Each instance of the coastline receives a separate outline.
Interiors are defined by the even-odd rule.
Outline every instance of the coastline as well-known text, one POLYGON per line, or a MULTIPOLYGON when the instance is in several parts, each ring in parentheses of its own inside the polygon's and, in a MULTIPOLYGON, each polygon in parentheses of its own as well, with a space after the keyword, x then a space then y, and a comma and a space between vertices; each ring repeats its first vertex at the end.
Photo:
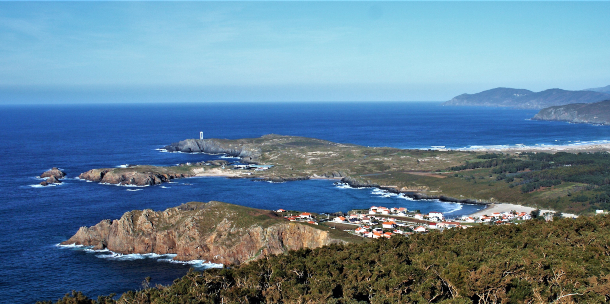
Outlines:
POLYGON ((610 152, 610 143, 582 143, 584 144, 560 145, 521 146, 500 146, 496 147, 490 146, 470 148, 466 148, 452 149, 458 151, 488 152, 522 153, 525 152, 546 152, 550 153, 565 152, 610 152))

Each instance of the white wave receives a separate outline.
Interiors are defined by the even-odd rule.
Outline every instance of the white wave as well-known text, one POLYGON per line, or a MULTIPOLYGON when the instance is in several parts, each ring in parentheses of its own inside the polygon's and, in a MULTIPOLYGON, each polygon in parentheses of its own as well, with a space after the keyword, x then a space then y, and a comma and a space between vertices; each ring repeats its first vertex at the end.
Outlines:
POLYGON ((115 167, 117 168, 127 168, 131 165, 127 164, 122 164, 124 165, 119 165, 115 167))
POLYGON ((155 259, 160 262, 166 262, 192 266, 192 267, 204 269, 215 268, 223 268, 224 264, 218 264, 209 262, 202 260, 178 261, 173 259, 178 255, 176 254, 158 254, 154 253, 138 254, 123 254, 114 252, 107 249, 96 250, 91 248, 93 246, 88 246, 72 244, 66 245, 56 244, 55 246, 62 248, 82 250, 85 252, 95 254, 95 257, 122 261, 129 261, 147 259, 155 259))
POLYGON ((126 191, 134 192, 137 191, 141 191, 144 189, 126 189, 126 191))
POLYGON ((65 185, 65 183, 58 183, 56 184, 48 184, 47 186, 39 185, 41 184, 36 184, 28 185, 29 187, 36 188, 48 188, 60 186, 65 185))
POLYGON ((446 212, 443 213, 445 214, 449 214, 455 212, 456 212, 463 209, 463 204, 456 204, 457 206, 456 208, 450 211, 446 212))
POLYGON ((224 155, 219 158, 226 159, 241 159, 238 157, 231 156, 225 155, 224 155))
POLYGON ((65 248, 78 248, 78 249, 82 248, 87 249, 92 247, 93 246, 78 245, 74 243, 72 244, 63 245, 60 243, 59 243, 55 245, 56 247, 65 248))
POLYGON ((121 187, 136 188, 142 188, 150 186, 148 185, 141 186, 137 185, 125 185, 117 184, 105 183, 101 183, 99 184, 106 185, 117 186, 121 187))
POLYGON ((92 247, 88 247, 90 248, 85 248, 84 251, 90 253, 104 253, 111 252, 110 250, 106 249, 96 250, 98 249, 92 249, 92 247))
POLYGON ((187 265, 191 265, 192 267, 205 269, 216 268, 223 268, 224 266, 223 264, 219 264, 208 262, 204 260, 200 260, 182 261, 178 261, 171 259, 166 261, 173 263, 187 265))
POLYGON ((539 148, 542 147, 570 146, 579 146, 594 145, 609 144, 610 140, 603 140, 583 141, 579 140, 569 141, 565 141, 561 142, 556 139, 551 143, 540 143, 531 145, 517 144, 490 145, 473 145, 461 148, 451 149, 449 150, 467 151, 471 151, 492 149, 502 149, 517 148, 521 149, 535 147, 539 148))
POLYGON ((154 149, 154 150, 165 153, 169 153, 170 152, 166 149, 162 148, 156 148, 158 149, 154 149))
POLYGON ((350 184, 345 183, 335 183, 335 185, 337 188, 346 189, 351 189, 354 188, 349 185, 350 184))
POLYGON ((344 189, 370 189, 370 187, 353 187, 346 183, 336 183, 334 184, 337 188, 344 189))
MULTIPOLYGON (((165 189, 167 189, 171 187, 161 186, 159 187, 165 189)), ((141 190, 140 188, 139 190, 141 190)))

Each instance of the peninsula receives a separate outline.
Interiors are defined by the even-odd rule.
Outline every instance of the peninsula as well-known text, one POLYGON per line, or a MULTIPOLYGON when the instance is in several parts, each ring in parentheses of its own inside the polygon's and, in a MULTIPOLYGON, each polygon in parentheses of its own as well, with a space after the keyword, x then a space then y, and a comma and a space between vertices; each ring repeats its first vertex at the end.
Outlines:
MULTIPOLYGON (((607 177, 604 168, 610 165, 610 154, 603 152, 588 152, 580 148, 572 152, 584 152, 578 154, 545 150, 530 152, 526 150, 468 151, 409 150, 383 147, 367 147, 302 137, 270 134, 257 138, 231 140, 227 139, 189 139, 166 146, 167 151, 222 153, 241 158, 239 162, 257 166, 233 164, 223 161, 202 162, 169 167, 143 166, 132 166, 125 168, 94 169, 81 174, 80 178, 98 182, 126 185, 152 185, 178 178, 202 176, 222 176, 279 182, 314 178, 337 180, 355 187, 377 187, 417 199, 434 198, 446 201, 469 203, 508 203, 577 214, 584 213, 593 213, 598 209, 610 209, 610 189, 605 186, 607 177)), ((608 151, 607 147, 595 147, 594 151, 608 151)))
POLYGON ((279 254, 291 250, 306 248, 315 248, 330 244, 361 243, 364 239, 339 230, 332 230, 325 226, 289 221, 272 211, 256 209, 214 201, 208 203, 192 202, 162 211, 144 210, 127 211, 119 220, 104 220, 92 227, 81 227, 75 235, 60 244, 91 246, 95 249, 106 249, 123 254, 144 254, 148 253, 165 254, 177 254, 173 259, 182 261, 199 260, 228 265, 235 265, 262 258, 271 254, 279 254))
POLYGON ((544 108, 531 119, 537 120, 560 121, 575 123, 583 123, 603 125, 610 125, 610 99, 603 101, 589 104, 583 103, 573 104, 544 108))

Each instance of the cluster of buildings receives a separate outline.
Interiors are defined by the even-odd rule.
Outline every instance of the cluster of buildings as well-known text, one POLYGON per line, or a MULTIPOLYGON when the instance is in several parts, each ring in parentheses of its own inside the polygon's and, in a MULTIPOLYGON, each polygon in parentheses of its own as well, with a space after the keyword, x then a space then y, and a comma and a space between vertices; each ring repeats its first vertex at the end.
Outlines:
MULTIPOLYGON (((469 223, 494 223, 498 224, 507 223, 516 220, 527 220, 531 219, 530 213, 522 212, 513 212, 493 213, 489 216, 485 215, 476 217, 470 216, 464 216, 457 221, 446 221, 442 212, 431 212, 424 214, 408 212, 407 208, 390 208, 373 206, 367 211, 363 210, 356 214, 342 215, 322 220, 338 224, 350 224, 356 226, 352 233, 364 237, 376 239, 379 238, 391 238, 394 234, 409 235, 415 233, 424 233, 434 230, 441 230, 457 228, 468 228, 462 224, 469 223)), ((318 225, 318 222, 311 213, 304 212, 297 215, 286 215, 285 218, 291 221, 307 222, 308 223, 318 225)), ((275 212, 286 213, 285 209, 280 209, 275 212)))
POLYGON ((460 220, 466 223, 492 223, 492 222, 497 224, 506 223, 516 220, 527 220, 531 219, 531 215, 526 212, 497 212, 490 215, 484 215, 476 217, 470 216, 463 216, 460 220))
MULTIPOLYGON (((283 216, 288 220, 290 221, 294 221, 305 222, 311 224, 318 225, 318 222, 311 213, 305 212, 303 212, 297 215, 287 215, 283 216)), ((280 213, 284 213, 287 211, 283 209, 279 209, 274 211, 280 213)))

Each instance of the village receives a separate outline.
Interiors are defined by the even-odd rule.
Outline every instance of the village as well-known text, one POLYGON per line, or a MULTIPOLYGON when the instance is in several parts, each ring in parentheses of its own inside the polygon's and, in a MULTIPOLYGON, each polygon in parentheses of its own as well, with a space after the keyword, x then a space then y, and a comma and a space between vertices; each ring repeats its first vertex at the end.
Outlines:
POLYGON ((283 209, 276 210, 277 213, 282 213, 287 220, 295 222, 303 222, 315 225, 322 223, 334 229, 340 229, 362 237, 375 239, 382 238, 390 238, 394 235, 410 235, 416 233, 427 233, 431 231, 442 231, 455 228, 465 229, 474 225, 487 224, 512 224, 531 219, 531 214, 524 212, 495 212, 490 215, 474 216, 464 216, 457 219, 446 220, 442 212, 433 211, 426 214, 410 211, 405 208, 390 208, 378 206, 373 206, 366 210, 353 210, 345 214, 333 216, 326 214, 319 215, 306 212, 290 212, 283 209))

